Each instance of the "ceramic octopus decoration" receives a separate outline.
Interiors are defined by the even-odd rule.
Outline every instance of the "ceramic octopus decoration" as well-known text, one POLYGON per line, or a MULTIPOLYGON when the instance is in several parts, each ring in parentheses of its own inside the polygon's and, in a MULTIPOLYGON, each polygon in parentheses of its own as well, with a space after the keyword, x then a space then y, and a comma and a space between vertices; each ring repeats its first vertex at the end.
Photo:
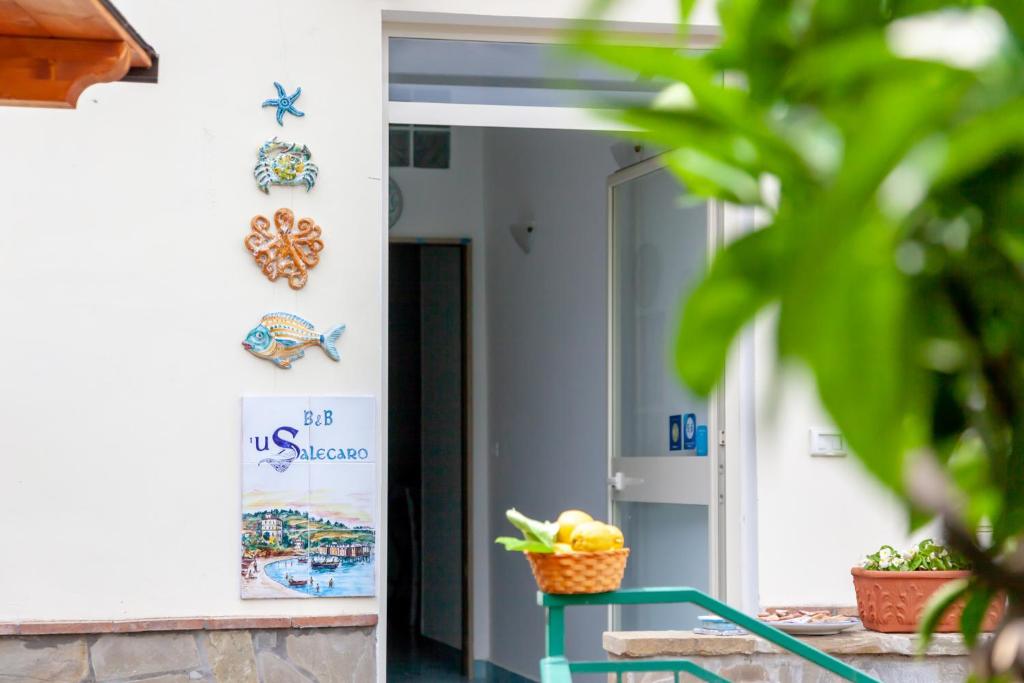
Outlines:
POLYGON ((321 238, 321 229, 312 218, 301 218, 296 225, 293 212, 285 207, 276 211, 273 216, 274 226, 271 230, 270 220, 261 215, 254 216, 250 224, 251 230, 244 243, 267 278, 272 281, 284 276, 292 289, 298 290, 306 285, 309 271, 319 263, 319 254, 325 246, 321 238))
POLYGON ((276 136, 262 144, 258 151, 258 160, 253 172, 259 188, 263 193, 269 193, 269 186, 272 184, 288 186, 305 185, 307 192, 312 189, 316 182, 318 174, 318 167, 310 161, 312 154, 307 146, 278 140, 276 136))

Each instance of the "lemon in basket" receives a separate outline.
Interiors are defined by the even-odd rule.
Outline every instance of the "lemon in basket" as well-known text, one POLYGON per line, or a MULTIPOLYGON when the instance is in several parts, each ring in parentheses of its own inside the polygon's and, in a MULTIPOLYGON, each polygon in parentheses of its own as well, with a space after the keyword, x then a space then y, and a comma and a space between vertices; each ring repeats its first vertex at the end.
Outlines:
POLYGON ((557 535, 557 540, 559 543, 570 544, 572 535, 575 528, 582 523, 593 521, 593 518, 586 512, 579 510, 572 509, 564 511, 560 514, 557 520, 559 527, 557 535))
POLYGON ((621 549, 624 545, 624 537, 622 532, 618 527, 611 525, 606 525, 608 528, 612 538, 612 549, 621 549))
POLYGON ((592 520, 578 524, 571 534, 571 544, 574 551, 579 552, 601 552, 622 548, 622 536, 621 531, 602 522, 592 520))
POLYGON ((554 554, 570 554, 574 552, 571 544, 558 542, 554 544, 554 554))

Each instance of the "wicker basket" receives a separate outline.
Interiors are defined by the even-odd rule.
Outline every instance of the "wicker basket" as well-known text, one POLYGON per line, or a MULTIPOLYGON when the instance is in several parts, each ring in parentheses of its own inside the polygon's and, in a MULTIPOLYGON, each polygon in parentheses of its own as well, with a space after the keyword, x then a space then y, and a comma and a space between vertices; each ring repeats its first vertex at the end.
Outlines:
POLYGON ((525 553, 529 562, 537 584, 542 592, 554 594, 587 594, 613 591, 619 588, 623 577, 629 553, 628 548, 602 552, 580 552, 563 554, 525 553))

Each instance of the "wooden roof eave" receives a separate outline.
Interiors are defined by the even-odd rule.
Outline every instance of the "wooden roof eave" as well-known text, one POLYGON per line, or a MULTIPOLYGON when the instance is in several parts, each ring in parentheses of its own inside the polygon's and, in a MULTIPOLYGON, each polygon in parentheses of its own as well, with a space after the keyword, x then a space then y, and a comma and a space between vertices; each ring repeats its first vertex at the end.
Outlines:
POLYGON ((123 40, 131 46, 133 51, 131 67, 128 72, 121 80, 133 82, 157 83, 159 57, 154 48, 145 41, 142 37, 109 0, 98 0, 108 12, 123 40))
POLYGON ((7 32, 0 31, 0 105, 74 108, 82 92, 91 85, 122 80, 155 83, 157 78, 158 56, 108 0, 68 0, 46 4, 44 0, 10 0, 0 3, 0 29, 7 26, 7 32))

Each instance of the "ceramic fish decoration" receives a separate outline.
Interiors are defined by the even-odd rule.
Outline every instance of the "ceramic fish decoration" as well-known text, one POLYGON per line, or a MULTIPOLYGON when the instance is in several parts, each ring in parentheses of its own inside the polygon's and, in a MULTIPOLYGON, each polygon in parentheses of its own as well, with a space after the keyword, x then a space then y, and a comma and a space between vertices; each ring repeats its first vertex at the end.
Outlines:
POLYGON ((259 324, 249 332, 242 344, 245 349, 257 357, 272 361, 280 367, 286 369, 291 367, 291 363, 304 357, 304 349, 319 345, 332 360, 339 361, 339 354, 335 345, 345 329, 345 325, 339 325, 322 334, 315 331, 313 324, 296 315, 282 312, 264 314, 259 324))

